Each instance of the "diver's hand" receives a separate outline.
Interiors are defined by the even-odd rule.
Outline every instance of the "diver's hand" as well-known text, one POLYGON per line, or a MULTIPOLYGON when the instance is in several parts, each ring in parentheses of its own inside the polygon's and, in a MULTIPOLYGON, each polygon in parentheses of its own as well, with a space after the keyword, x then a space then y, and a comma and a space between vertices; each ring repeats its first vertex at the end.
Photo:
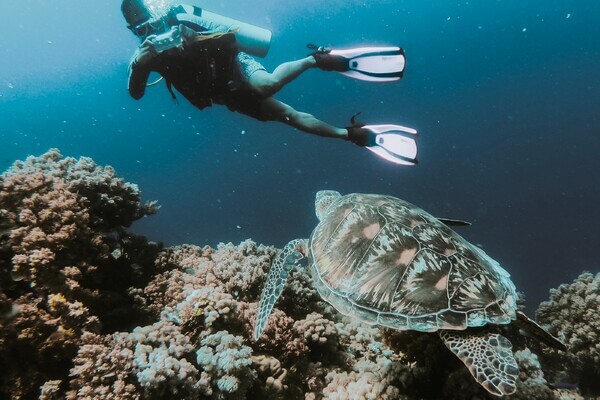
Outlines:
POLYGON ((137 51, 136 56, 134 60, 134 64, 142 67, 147 66, 150 61, 155 58, 158 53, 156 52, 154 44, 152 40, 155 35, 151 35, 146 38, 138 48, 137 51))

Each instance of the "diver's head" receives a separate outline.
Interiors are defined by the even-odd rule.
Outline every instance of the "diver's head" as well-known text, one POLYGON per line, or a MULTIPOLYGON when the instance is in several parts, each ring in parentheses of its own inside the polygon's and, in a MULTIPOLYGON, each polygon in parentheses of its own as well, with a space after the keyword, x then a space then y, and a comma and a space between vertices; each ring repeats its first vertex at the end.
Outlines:
POLYGON ((165 0, 122 0, 121 10, 123 15, 128 24, 128 28, 137 36, 142 39, 152 34, 158 34, 167 29, 165 18, 170 8, 165 0))
POLYGON ((123 0, 121 7, 121 10, 124 17, 128 24, 128 28, 131 29, 137 36, 137 34, 134 30, 134 28, 141 25, 145 22, 149 20, 151 16, 149 9, 145 5, 143 0, 123 0))

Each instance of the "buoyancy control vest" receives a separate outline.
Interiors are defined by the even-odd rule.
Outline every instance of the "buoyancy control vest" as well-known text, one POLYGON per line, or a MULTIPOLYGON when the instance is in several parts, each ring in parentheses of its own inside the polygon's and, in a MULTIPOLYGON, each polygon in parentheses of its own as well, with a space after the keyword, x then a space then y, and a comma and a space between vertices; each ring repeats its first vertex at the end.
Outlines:
POLYGON ((184 45, 183 49, 168 51, 157 56, 153 70, 159 73, 165 80, 168 89, 173 99, 176 100, 173 87, 197 108, 202 109, 212 105, 214 99, 218 101, 228 91, 233 79, 234 62, 238 52, 235 40, 235 36, 231 33, 225 33, 214 37, 208 38, 184 45))
POLYGON ((174 87, 195 106, 201 109, 212 105, 213 100, 220 103, 224 102, 231 88, 235 89, 244 86, 239 82, 234 82, 234 65, 237 54, 241 51, 261 57, 265 56, 269 49, 272 33, 266 29, 213 13, 196 6, 181 4, 171 8, 167 15, 161 19, 163 28, 169 28, 182 24, 200 34, 199 40, 191 44, 185 44, 183 48, 159 54, 152 65, 152 70, 158 72, 165 80, 172 97, 177 100, 172 88, 174 87))

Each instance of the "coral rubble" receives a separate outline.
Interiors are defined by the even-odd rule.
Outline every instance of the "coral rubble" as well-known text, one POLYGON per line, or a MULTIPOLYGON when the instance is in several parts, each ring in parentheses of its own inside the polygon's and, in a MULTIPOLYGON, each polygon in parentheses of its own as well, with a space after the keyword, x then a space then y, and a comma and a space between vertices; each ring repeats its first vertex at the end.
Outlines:
MULTIPOLYGON (((164 249, 125 230, 133 221, 156 210, 155 204, 142 204, 138 188, 116 177, 113 168, 99 166, 87 158, 63 158, 56 149, 15 164, 0 179, 0 398, 19 399, 230 399, 489 399, 489 394, 475 383, 460 361, 447 351, 436 334, 385 330, 339 314, 318 296, 308 275, 298 266, 293 271, 260 340, 251 340, 259 296, 270 264, 277 250, 248 240, 237 245, 220 243, 216 248, 184 245, 164 249)), ((581 368, 596 360, 597 354, 585 354, 585 346, 598 346, 598 338, 591 335, 589 325, 566 327, 569 313, 560 314, 564 296, 584 296, 568 312, 584 314, 596 298, 581 293, 598 293, 597 277, 585 275, 569 287, 552 294, 551 301, 561 306, 542 305, 539 316, 573 348, 571 365, 581 368), (564 320, 551 323, 558 314, 564 320)), ((547 382, 537 357, 523 343, 516 341, 516 355, 522 374, 515 399, 548 399, 571 398, 566 391, 558 392, 547 382)))

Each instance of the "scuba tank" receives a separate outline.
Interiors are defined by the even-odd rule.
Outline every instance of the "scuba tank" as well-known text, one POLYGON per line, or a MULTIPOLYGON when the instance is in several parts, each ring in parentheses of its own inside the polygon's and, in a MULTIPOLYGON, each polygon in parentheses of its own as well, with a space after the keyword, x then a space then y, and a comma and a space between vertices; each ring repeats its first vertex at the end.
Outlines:
POLYGON ((243 22, 208 11, 196 6, 193 7, 193 13, 181 6, 175 8, 173 11, 178 21, 183 22, 189 22, 201 26, 207 22, 226 26, 235 36, 237 45, 240 50, 244 52, 258 57, 262 57, 266 56, 270 46, 272 34, 269 30, 247 23, 243 22))
POLYGON ((231 18, 227 17, 202 9, 201 17, 211 22, 228 26, 235 34, 237 45, 244 52, 259 57, 265 57, 269 49, 272 35, 271 31, 248 23, 241 22, 231 18))

